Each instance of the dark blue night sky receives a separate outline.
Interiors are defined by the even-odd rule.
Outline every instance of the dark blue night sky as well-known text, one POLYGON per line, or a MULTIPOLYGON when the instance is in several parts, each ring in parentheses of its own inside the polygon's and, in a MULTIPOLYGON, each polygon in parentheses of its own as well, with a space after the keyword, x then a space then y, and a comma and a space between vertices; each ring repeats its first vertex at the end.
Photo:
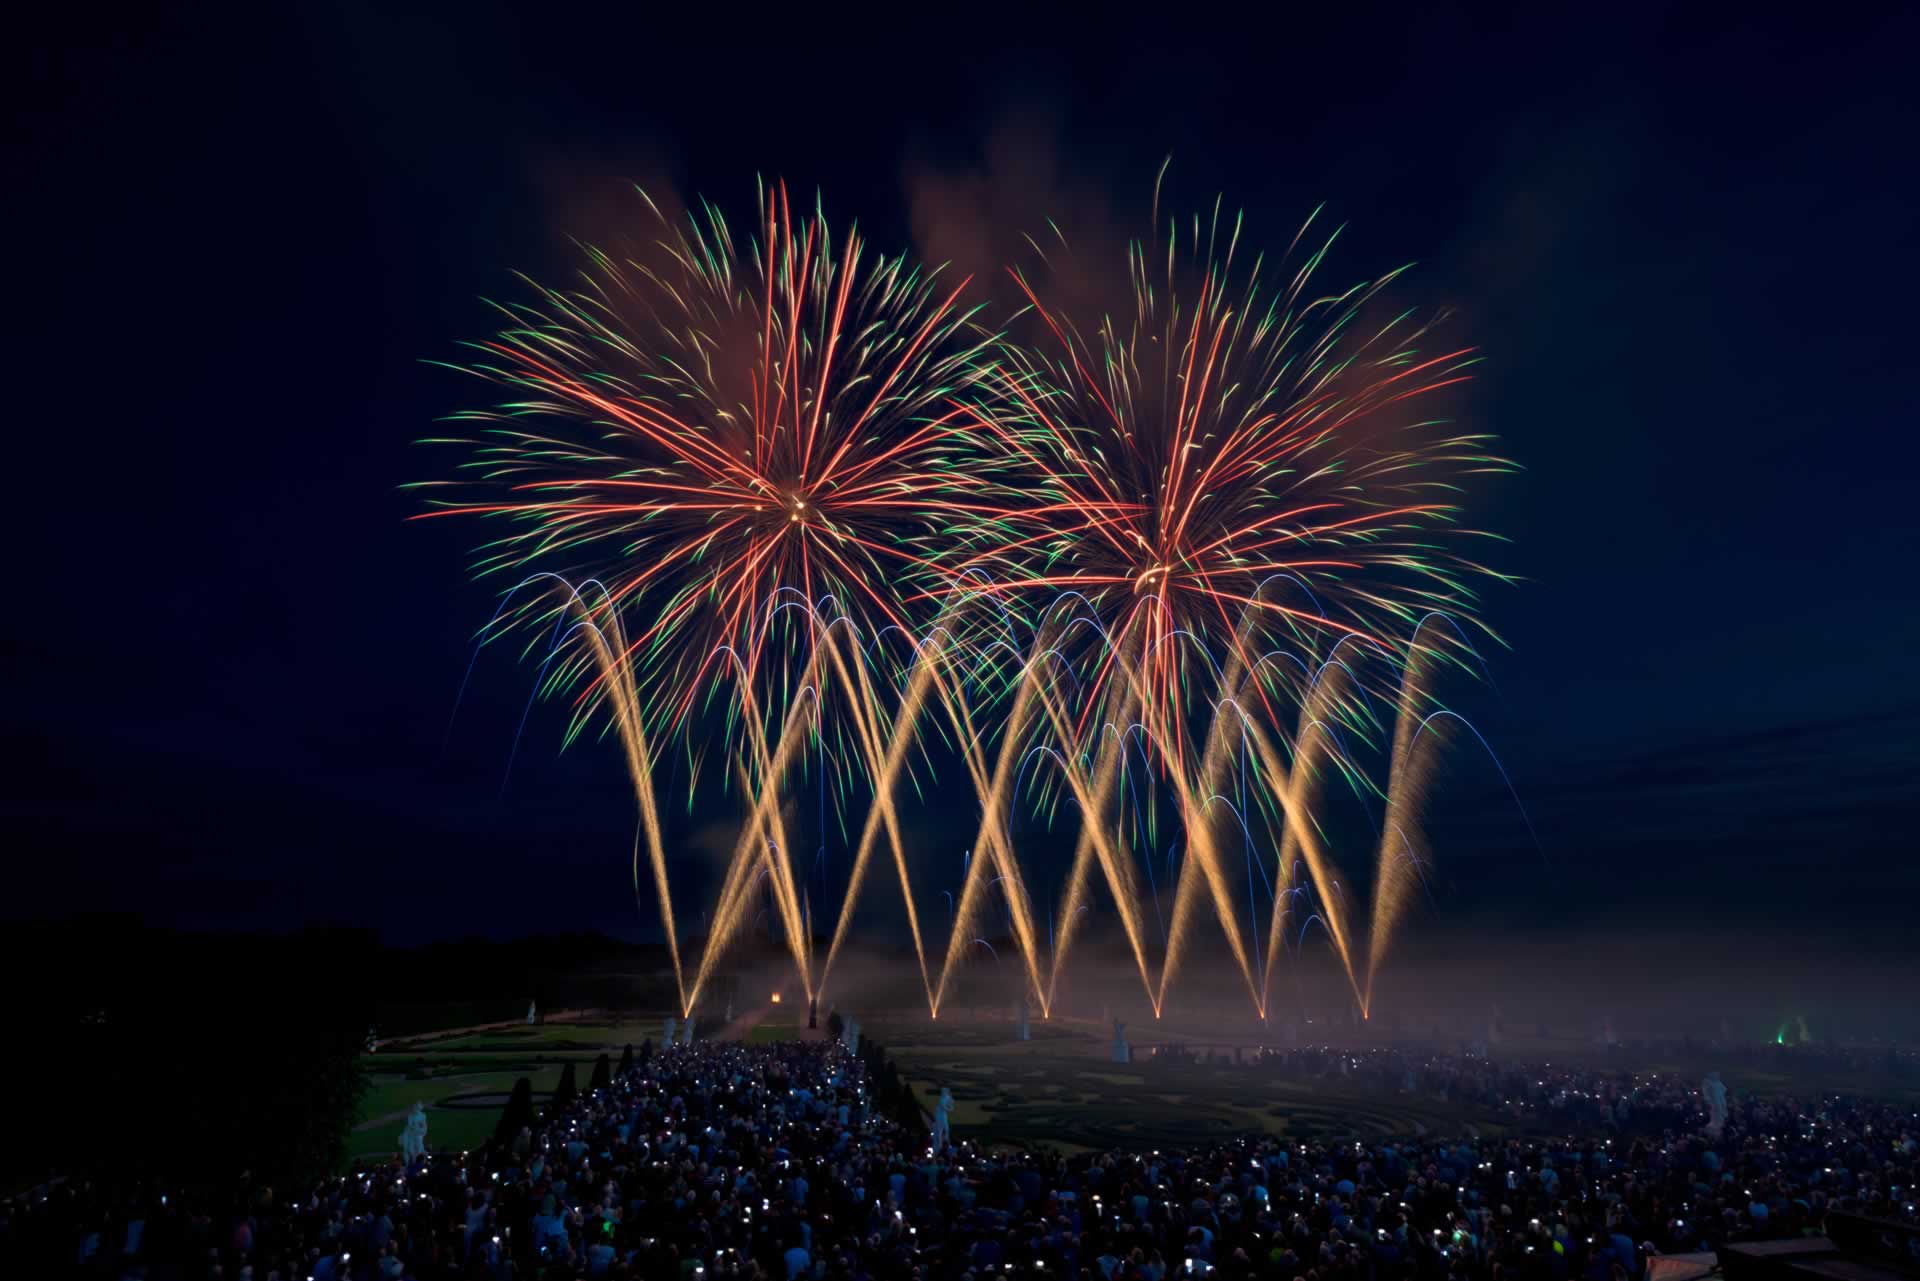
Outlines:
MULTIPOLYGON (((1526 470, 1487 489, 1479 522, 1512 537, 1485 611, 1513 648, 1488 654, 1492 685, 1464 700, 1528 807, 1537 847, 1490 763, 1459 752, 1435 812, 1437 918, 1505 929, 1602 929, 1675 915, 1818 936, 1909 923, 1920 887, 1920 608, 1914 386, 1920 233, 1913 18, 1737 27, 1607 9, 1548 20, 1350 12, 1277 27, 988 24, 978 13, 924 30, 793 10, 782 24, 665 25, 581 11, 349 4, 56 18, 16 49, 5 145, 10 280, 6 827, 13 916, 124 909, 180 925, 371 923, 396 940, 589 928, 644 934, 625 882, 632 813, 616 753, 584 744, 561 755, 558 709, 536 709, 505 789, 502 780, 532 672, 484 654, 449 734, 455 692, 493 598, 463 577, 470 528, 405 522, 414 502, 396 488, 447 463, 411 443, 474 393, 429 360, 489 326, 481 295, 511 293, 515 268, 555 277, 571 262, 566 237, 617 231, 633 179, 749 209, 756 172, 822 191, 835 223, 857 217, 878 247, 991 260, 1009 226, 1135 227, 1166 154, 1174 204, 1243 206, 1251 232, 1282 246, 1316 203, 1348 225, 1335 275, 1418 261, 1411 288, 1488 354, 1470 412, 1526 470)), ((679 805, 675 838, 698 848, 728 819, 679 805)), ((936 805, 921 818, 930 846, 953 839, 936 805)))

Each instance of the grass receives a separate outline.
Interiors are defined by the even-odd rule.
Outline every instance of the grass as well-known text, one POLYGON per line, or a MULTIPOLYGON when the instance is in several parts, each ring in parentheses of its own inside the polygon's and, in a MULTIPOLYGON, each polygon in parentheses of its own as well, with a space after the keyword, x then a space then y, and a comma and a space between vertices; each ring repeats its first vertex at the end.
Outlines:
POLYGON ((519 1076, 528 1076, 536 1092, 550 1092, 558 1082, 562 1066, 556 1063, 542 1066, 530 1066, 524 1071, 463 1073, 438 1077, 429 1081, 414 1081, 378 1075, 363 1100, 359 1112, 362 1121, 410 1108, 414 1102, 424 1102, 432 1109, 441 1100, 462 1094, 510 1092, 519 1076))
MULTIPOLYGON (((500 1115, 498 1107, 443 1108, 440 1103, 461 1094, 508 1094, 521 1076, 529 1078, 537 1097, 557 1086, 563 1066, 559 1062, 541 1065, 519 1064, 510 1071, 485 1071, 486 1065, 473 1065, 479 1069, 438 1073, 430 1081, 408 1080, 403 1075, 375 1070, 371 1085, 361 1102, 355 1130, 349 1138, 348 1157, 381 1156, 396 1153, 405 1119, 403 1115, 417 1101, 428 1106, 428 1139, 430 1151, 471 1148, 491 1132, 500 1115)), ((577 1076, 588 1066, 576 1065, 577 1076)), ((370 1066, 380 1058, 372 1055, 370 1066)))
MULTIPOLYGON (((371 1081, 357 1111, 356 1128, 349 1138, 347 1158, 387 1156, 397 1152, 406 1112, 417 1102, 427 1104, 429 1151, 469 1149, 491 1134, 501 1111, 496 1107, 451 1108, 439 1106, 458 1095, 509 1094, 518 1078, 529 1078, 537 1099, 556 1087, 566 1062, 574 1063, 578 1085, 585 1088, 601 1046, 615 1059, 625 1041, 556 1054, 555 1049, 569 1038, 516 1036, 504 1030, 469 1035, 407 1049, 362 1056, 371 1081), (428 1079, 409 1079, 409 1073, 430 1072, 428 1079)), ((591 1029, 576 1025, 565 1028, 576 1045, 583 1033, 625 1033, 625 1026, 591 1029)), ((550 1025, 525 1031, 546 1032, 562 1030, 550 1025)))
POLYGON ((617 1055, 627 1043, 637 1048, 650 1039, 659 1044, 666 1015, 663 1011, 660 1017, 626 1020, 616 1023, 585 1023, 559 1022, 447 1035, 430 1035, 404 1039, 382 1052, 397 1057, 426 1054, 511 1050, 537 1052, 559 1049, 607 1050, 617 1055))
POLYGON ((746 1044, 760 1044, 786 1040, 794 1040, 799 1038, 802 1028, 799 1022, 776 1024, 763 1021, 748 1030, 746 1044))
MULTIPOLYGON (((464 1109, 460 1110, 429 1110, 429 1151, 465 1150, 477 1146, 492 1133, 498 1120, 498 1112, 491 1109, 464 1109)), ((397 1153, 404 1119, 397 1119, 366 1130, 357 1131, 349 1137, 348 1160, 358 1157, 387 1157, 397 1153)))
MULTIPOLYGON (((461 1094, 509 1094, 519 1077, 529 1077, 537 1097, 556 1087, 565 1063, 573 1062, 580 1088, 589 1083, 595 1059, 603 1051, 616 1062, 627 1044, 637 1049, 650 1039, 659 1044, 666 1012, 657 1017, 645 1016, 612 1022, 561 1022, 405 1038, 361 1059, 371 1082, 356 1114, 356 1128, 349 1140, 348 1159, 396 1154, 405 1113, 416 1101, 427 1104, 429 1151, 471 1148, 491 1133, 499 1117, 498 1107, 448 1108, 439 1104, 461 1094), (408 1079, 409 1073, 429 1072, 427 1079, 408 1079)), ((756 1029, 756 1041, 791 1037, 796 1029, 756 1029)))

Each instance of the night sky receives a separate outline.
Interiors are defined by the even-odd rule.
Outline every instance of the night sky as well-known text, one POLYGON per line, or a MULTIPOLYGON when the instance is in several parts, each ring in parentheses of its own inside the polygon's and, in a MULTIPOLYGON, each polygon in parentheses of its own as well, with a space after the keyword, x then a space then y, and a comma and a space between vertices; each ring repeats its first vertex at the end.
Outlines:
MULTIPOLYGON (((1349 227, 1329 274, 1352 278, 1417 259, 1409 288, 1488 355, 1466 407, 1526 470, 1486 487, 1477 519, 1514 540, 1496 562, 1526 581, 1489 587, 1485 615, 1510 643, 1465 705, 1514 778, 1538 846, 1484 757, 1461 749, 1437 803, 1434 904, 1412 930, 1619 932, 1662 921, 1779 936, 1890 938, 1907 950, 1920 877, 1920 591, 1916 591, 1915 301, 1920 291, 1914 19, 1736 28, 1601 9, 1549 24, 1437 14, 1318 16, 1266 30, 1215 23, 1005 27, 970 9, 925 29, 807 9, 766 24, 716 11, 689 27, 575 10, 344 4, 165 14, 79 10, 16 36, 4 146, 9 286, 6 910, 17 918, 128 910, 177 926, 377 925, 394 942, 586 928, 647 935, 626 884, 633 807, 612 746, 560 748, 561 710, 537 707, 507 776, 532 670, 486 652, 451 722, 471 640, 495 599, 464 575, 474 527, 416 521, 402 483, 445 475, 450 457, 412 444, 477 389, 430 364, 491 327, 482 295, 515 296, 514 269, 557 280, 574 262, 566 239, 618 233, 636 180, 751 216, 756 173, 822 192, 835 225, 857 218, 877 249, 991 258, 1010 229, 1141 230, 1156 168, 1169 153, 1171 206, 1244 208, 1252 237, 1281 249, 1316 203, 1349 227)), ((696 850, 729 820, 678 808, 675 841, 696 850)))

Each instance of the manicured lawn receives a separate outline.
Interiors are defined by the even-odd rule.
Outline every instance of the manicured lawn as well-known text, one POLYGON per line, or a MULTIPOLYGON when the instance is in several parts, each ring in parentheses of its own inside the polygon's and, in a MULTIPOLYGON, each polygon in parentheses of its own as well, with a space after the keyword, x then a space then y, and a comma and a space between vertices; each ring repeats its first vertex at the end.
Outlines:
POLYGON ((397 1057, 454 1052, 523 1050, 530 1053, 562 1048, 606 1049, 617 1056, 626 1043, 638 1047, 651 1038, 657 1045, 661 1038, 666 1011, 657 1018, 642 1018, 613 1023, 586 1023, 558 1022, 530 1026, 522 1025, 452 1036, 411 1038, 400 1045, 387 1048, 383 1052, 397 1057))
POLYGON ((481 1072, 444 1076, 428 1081, 413 1081, 377 1076, 361 1103, 360 1120, 365 1120, 409 1108, 416 1101, 425 1103, 431 1108, 442 1099, 461 1094, 510 1092, 519 1076, 528 1076, 536 1092, 551 1091, 558 1081, 562 1066, 556 1063, 508 1073, 481 1072))
POLYGON ((659 1044, 664 1013, 659 1018, 643 1017, 608 1023, 557 1022, 532 1026, 519 1025, 453 1036, 413 1038, 361 1059, 371 1081, 357 1113, 356 1128, 349 1140, 349 1156, 383 1156, 397 1152, 405 1112, 417 1101, 428 1105, 428 1151, 470 1148, 491 1134, 500 1114, 497 1106, 443 1108, 442 1102, 459 1095, 509 1094, 520 1076, 531 1080, 537 1103, 558 1084, 565 1062, 574 1063, 577 1083, 584 1090, 601 1051, 617 1064, 625 1045, 638 1049, 650 1039, 659 1044), (431 1073, 429 1079, 411 1080, 407 1075, 423 1071, 431 1073))
MULTIPOLYGON (((559 1060, 543 1064, 454 1064, 451 1071, 428 1080, 409 1080, 389 1069, 400 1065, 393 1060, 377 1054, 366 1059, 374 1078, 359 1107, 357 1128, 349 1139, 349 1157, 396 1153, 405 1118, 394 1114, 407 1112, 415 1102, 428 1104, 428 1151, 469 1148, 491 1133, 501 1111, 498 1107, 448 1108, 437 1106, 444 1100, 470 1094, 509 1094, 520 1076, 529 1078, 537 1100, 557 1086, 563 1067, 559 1060), (511 1070, 488 1070, 510 1065, 511 1070)), ((584 1088, 590 1076, 591 1060, 576 1061, 576 1081, 584 1088)))
POLYGON ((797 1039, 801 1031, 801 1025, 793 1022, 777 1023, 763 1021, 749 1030, 746 1037, 747 1044, 758 1044, 797 1039))
POLYGON ((1151 1148, 1263 1132, 1306 1138, 1412 1136, 1420 1133, 1500 1135, 1505 1129, 1499 1117, 1425 1095, 1388 1095, 1344 1089, 1340 1083, 1287 1081, 1254 1066, 1140 1058, 1124 1066, 1106 1057, 1109 1040, 1087 1024, 1033 1024, 1033 1041, 1011 1041, 1009 1028, 956 1021, 951 1025, 910 1024, 876 1031, 930 1112, 943 1085, 956 1100, 951 1119, 957 1137, 1077 1150, 1101 1147, 1151 1148))
MULTIPOLYGON (((465 1150, 477 1146, 493 1132, 499 1116, 496 1110, 463 1109, 459 1110, 429 1110, 429 1152, 465 1150)), ((394 1120, 370 1129, 355 1132, 349 1139, 348 1157, 386 1157, 397 1153, 404 1120, 394 1120)))
POLYGON ((1044 1144, 1067 1148, 1167 1146, 1265 1132, 1312 1139, 1430 1134, 1503 1133, 1499 1119, 1427 1096, 1396 1096, 1342 1091, 1330 1084, 1281 1081, 1255 1068, 1179 1062, 1136 1061, 1129 1071, 1102 1064, 1089 1044, 1086 1053, 1070 1057, 1009 1047, 996 1051, 902 1049, 894 1057, 930 1112, 943 1085, 955 1098, 952 1122, 956 1136, 1023 1145, 1044 1144))

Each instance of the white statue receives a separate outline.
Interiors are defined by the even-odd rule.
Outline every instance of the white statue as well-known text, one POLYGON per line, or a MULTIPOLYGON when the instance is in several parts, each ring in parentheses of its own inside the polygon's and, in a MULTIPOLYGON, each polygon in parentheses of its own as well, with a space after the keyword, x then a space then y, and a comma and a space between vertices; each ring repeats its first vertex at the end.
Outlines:
POLYGON ((423 1103, 415 1102, 400 1135, 400 1150, 404 1161, 410 1165, 424 1154, 426 1146, 427 1120, 423 1103))
POLYGON ((943 1085, 934 1112, 932 1135, 932 1147, 936 1153, 944 1149, 949 1145, 950 1128, 949 1115, 953 1107, 953 1100, 948 1088, 943 1085))
POLYGON ((684 1025, 682 1032, 682 1045, 692 1045, 694 1037, 695 1020, 689 1015, 684 1025))
POLYGON ((1126 1064, 1131 1062, 1131 1052, 1130 1047, 1124 1035, 1125 1022, 1115 1019, 1113 1023, 1114 1038, 1111 1050, 1112 1059, 1113 1063, 1126 1064))
POLYGON ((525 1021, 527 1025, 533 1025, 537 1022, 536 1001, 530 1000, 529 1008, 526 1017, 525 1021))
POLYGON ((1029 1010, 1028 1003, 1024 995, 1020 999, 1017 1039, 1023 1042, 1030 1041, 1029 1010))
POLYGON ((673 1046, 676 1042, 677 1019, 669 1015, 664 1022, 664 1029, 662 1041, 663 1048, 673 1046))
POLYGON ((1709 1135, 1718 1138, 1723 1131, 1728 1117, 1727 1092, 1718 1072, 1709 1072, 1702 1084, 1701 1091, 1709 1113, 1709 1118, 1706 1130, 1709 1135))

